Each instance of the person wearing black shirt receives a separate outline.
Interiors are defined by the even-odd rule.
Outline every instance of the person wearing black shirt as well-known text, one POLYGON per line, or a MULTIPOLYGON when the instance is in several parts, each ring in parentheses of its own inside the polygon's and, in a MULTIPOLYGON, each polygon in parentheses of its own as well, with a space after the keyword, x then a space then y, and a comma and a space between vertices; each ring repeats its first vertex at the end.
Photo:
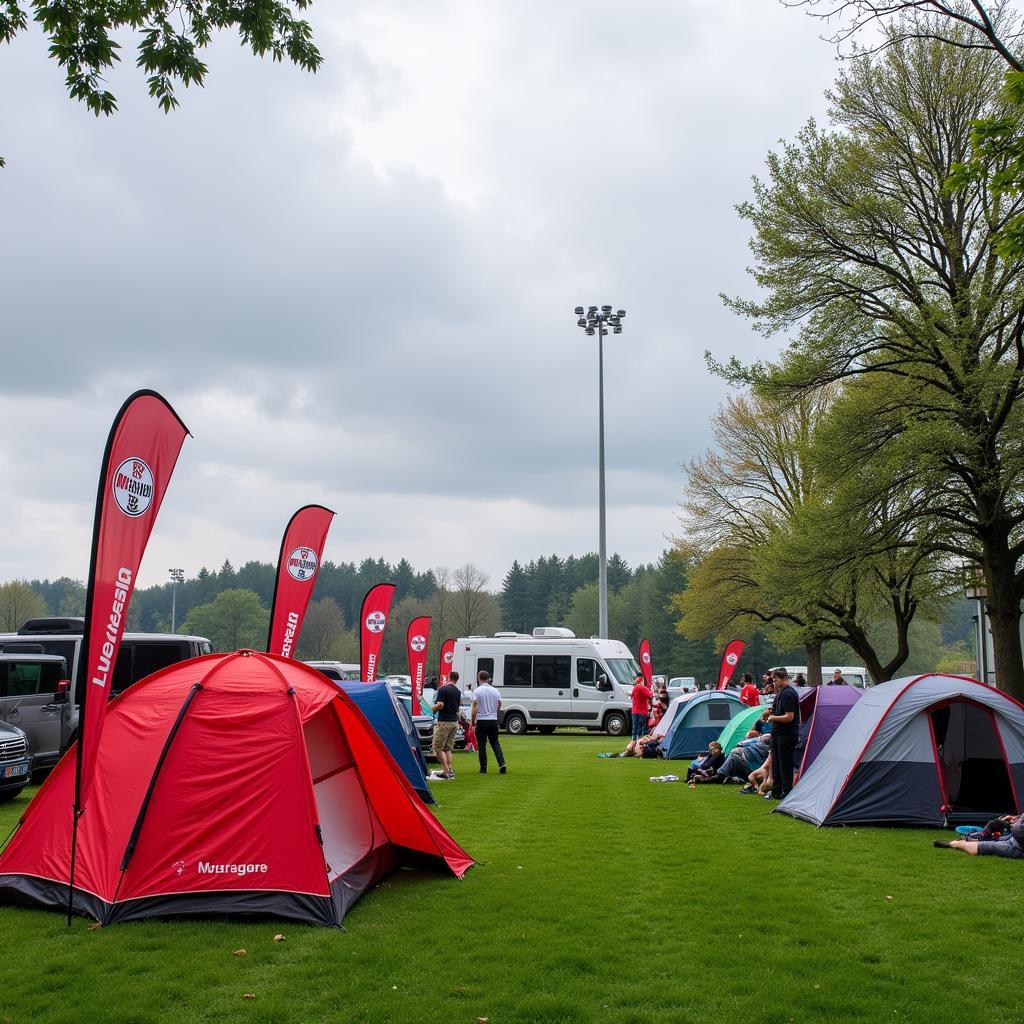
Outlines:
POLYGON ((787 671, 782 667, 772 672, 775 694, 771 713, 767 720, 771 725, 771 756, 772 784, 771 799, 782 799, 793 787, 794 765, 794 752, 799 736, 800 717, 797 691, 790 684, 787 671))
POLYGON ((453 779, 452 762, 452 752, 458 728, 460 706, 462 694, 457 685, 459 678, 458 672, 452 672, 447 683, 437 690, 432 710, 438 713, 433 735, 432 749, 441 766, 441 778, 446 779, 453 779))

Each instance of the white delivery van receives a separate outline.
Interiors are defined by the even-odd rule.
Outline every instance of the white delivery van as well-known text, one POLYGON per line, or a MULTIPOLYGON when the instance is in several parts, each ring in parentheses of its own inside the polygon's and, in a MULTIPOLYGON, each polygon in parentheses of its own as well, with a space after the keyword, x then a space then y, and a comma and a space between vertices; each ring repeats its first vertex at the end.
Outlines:
POLYGON ((629 649, 618 640, 577 638, 571 630, 558 627, 537 627, 532 635, 507 632, 488 637, 476 636, 456 639, 452 668, 460 674, 459 686, 470 693, 480 671, 489 672, 502 700, 499 725, 515 736, 534 728, 547 735, 560 726, 583 727, 621 736, 629 732, 632 684, 640 668, 629 649))
MULTIPOLYGON (((822 685, 830 682, 835 669, 839 668, 847 685, 862 689, 871 688, 875 684, 864 666, 822 666, 821 673, 822 685)), ((807 666, 785 666, 791 682, 798 673, 807 678, 807 666)), ((770 668, 769 672, 775 670, 770 668)))

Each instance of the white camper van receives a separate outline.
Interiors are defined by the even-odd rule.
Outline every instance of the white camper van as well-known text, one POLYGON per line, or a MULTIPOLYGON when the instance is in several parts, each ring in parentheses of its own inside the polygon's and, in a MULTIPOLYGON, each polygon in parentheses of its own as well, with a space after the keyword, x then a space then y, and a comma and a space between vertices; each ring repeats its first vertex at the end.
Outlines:
POLYGON ((486 670, 501 694, 500 726, 515 736, 534 728, 547 735, 560 726, 586 727, 620 737, 629 731, 632 685, 640 668, 626 645, 616 640, 577 638, 571 630, 558 627, 537 627, 532 635, 504 632, 490 637, 476 636, 456 639, 452 668, 460 673, 460 687, 467 693, 475 685, 478 672, 486 670))

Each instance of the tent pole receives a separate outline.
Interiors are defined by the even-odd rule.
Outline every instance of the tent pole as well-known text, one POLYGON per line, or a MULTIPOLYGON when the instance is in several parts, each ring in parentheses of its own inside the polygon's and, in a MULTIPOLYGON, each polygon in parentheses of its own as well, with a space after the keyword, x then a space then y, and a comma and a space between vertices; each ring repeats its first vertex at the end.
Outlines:
POLYGON ((67 927, 72 927, 74 881, 77 849, 77 834, 79 817, 81 812, 76 805, 73 809, 72 839, 68 890, 67 915, 67 927))

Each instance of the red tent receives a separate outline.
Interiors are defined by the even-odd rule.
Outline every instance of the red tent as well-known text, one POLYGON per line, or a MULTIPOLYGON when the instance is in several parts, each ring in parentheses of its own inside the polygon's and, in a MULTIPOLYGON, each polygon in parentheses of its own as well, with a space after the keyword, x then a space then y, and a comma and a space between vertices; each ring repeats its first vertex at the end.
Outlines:
MULTIPOLYGON (((95 789, 79 824, 74 909, 105 923, 167 915, 269 915, 328 925, 340 923, 348 908, 384 875, 402 865, 449 870, 460 879, 473 863, 421 802, 370 725, 345 693, 315 670, 292 660, 243 650, 235 654, 207 656, 171 666, 136 684, 109 705, 97 766, 95 789)), ((75 758, 73 752, 62 760, 29 806, 9 846, 0 857, 0 901, 59 910, 67 905, 75 758)))

